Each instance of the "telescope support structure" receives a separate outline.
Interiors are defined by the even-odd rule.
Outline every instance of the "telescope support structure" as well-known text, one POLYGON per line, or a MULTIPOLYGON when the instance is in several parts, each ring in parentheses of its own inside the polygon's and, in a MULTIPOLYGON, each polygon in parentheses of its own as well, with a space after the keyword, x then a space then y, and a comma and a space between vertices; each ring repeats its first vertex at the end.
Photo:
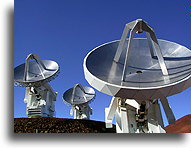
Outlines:
POLYGON ((26 110, 26 114, 27 114, 29 118, 34 117, 54 117, 55 115, 55 103, 57 95, 57 93, 53 91, 50 85, 48 84, 44 84, 38 87, 26 87, 26 91, 24 101, 27 105, 26 110))
MULTIPOLYGON (((165 133, 163 121, 161 113, 160 104, 159 106, 158 100, 152 101, 136 101, 132 99, 125 99, 114 97, 113 97, 111 101, 109 108, 105 108, 105 116, 106 128, 112 128, 112 122, 115 115, 116 121, 116 132, 119 133, 165 133)), ((163 98, 163 104, 165 104, 165 106, 163 105, 167 117, 169 117, 168 119, 169 123, 174 123, 175 119, 173 113, 169 111, 171 111, 169 104, 167 105, 168 102, 164 102, 165 99, 163 98)))
POLYGON ((90 119, 90 115, 92 115, 92 107, 91 109, 88 103, 84 103, 86 104, 73 105, 70 111, 70 115, 75 117, 73 118, 76 119, 85 119, 89 120, 90 119))
POLYGON ((123 33, 118 46, 114 59, 115 62, 119 62, 119 60, 123 50, 125 50, 124 47, 126 39, 129 32, 129 38, 127 47, 126 52, 125 62, 124 65, 123 72, 121 80, 123 83, 125 80, 126 72, 129 65, 128 63, 129 63, 130 52, 132 48, 133 36, 134 38, 135 33, 142 33, 144 30, 146 33, 147 39, 150 51, 151 56, 152 58, 156 55, 157 58, 161 69, 164 76, 168 76, 168 72, 160 47, 154 31, 146 22, 141 19, 137 19, 137 20, 131 22, 127 24, 126 25, 124 29, 123 33))

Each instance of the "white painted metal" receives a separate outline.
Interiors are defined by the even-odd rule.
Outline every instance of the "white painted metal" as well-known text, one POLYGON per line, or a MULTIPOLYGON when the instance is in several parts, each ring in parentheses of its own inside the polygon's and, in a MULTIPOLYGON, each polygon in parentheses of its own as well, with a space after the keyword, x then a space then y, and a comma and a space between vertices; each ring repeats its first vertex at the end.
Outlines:
POLYGON ((160 107, 157 100, 153 103, 149 101, 146 102, 146 108, 148 111, 144 118, 145 120, 146 118, 145 127, 143 127, 139 126, 139 121, 137 120, 139 112, 140 107, 140 103, 134 100, 117 98, 113 97, 111 103, 109 107, 105 109, 105 116, 106 128, 112 128, 112 122, 115 115, 116 121, 116 132, 119 133, 165 133, 165 131, 163 128, 163 122, 160 110, 160 107))
POLYGON ((144 132, 149 133, 156 133, 165 132, 163 129, 163 123, 159 105, 157 99, 161 98, 161 101, 168 119, 169 123, 174 123, 175 119, 168 103, 166 99, 163 98, 179 93, 191 86, 191 50, 183 46, 169 41, 157 39, 154 30, 144 21, 139 19, 126 24, 122 35, 121 40, 112 41, 99 46, 90 51, 84 59, 84 65, 83 63, 85 77, 89 84, 99 91, 118 98, 117 104, 113 98, 109 108, 105 108, 106 118, 105 116, 106 123, 106 127, 112 127, 112 120, 114 116, 114 110, 116 110, 116 124, 117 132, 127 132, 131 133, 136 131, 136 133, 144 132), (141 33, 145 30, 147 38, 133 38, 135 33, 141 33), (122 99, 127 101, 125 105, 119 103, 122 99), (135 100, 131 102, 126 98, 133 99, 135 100), (138 124, 135 126, 135 119, 138 124), (129 38, 127 39, 128 34, 129 34, 129 38), (146 101, 145 105, 143 101, 146 101))
POLYGON ((77 104, 79 105, 73 105, 70 111, 70 115, 75 117, 73 118, 75 119, 85 119, 89 120, 90 119, 90 115, 92 115, 92 108, 90 108, 90 106, 86 103, 84 104, 79 104, 81 105, 77 104))
POLYGON ((95 92, 92 88, 85 86, 80 85, 82 84, 75 84, 73 88, 68 89, 63 95, 63 101, 67 104, 72 106, 71 110, 70 111, 70 115, 75 117, 73 118, 75 119, 90 119, 90 115, 92 115, 92 108, 90 108, 89 103, 95 99, 95 92))
POLYGON ((14 78, 15 84, 26 87, 25 97, 24 99, 24 103, 26 103, 26 114, 27 114, 29 118, 34 117, 40 116, 41 117, 54 117, 55 115, 55 103, 57 95, 57 93, 53 91, 51 87, 47 82, 51 81, 52 80, 58 75, 59 71, 59 67, 57 63, 53 61, 47 60, 41 60, 38 56, 38 55, 33 54, 29 54, 26 59, 25 63, 18 66, 14 69, 14 78), (35 59, 32 61, 28 61, 32 59, 35 59))
POLYGON ((160 100, 164 109, 166 116, 168 120, 169 125, 170 124, 174 124, 176 120, 172 110, 170 106, 166 97, 162 97, 164 98, 160 98, 160 100))
POLYGON ((105 108, 105 118, 106 128, 112 128, 113 126, 112 125, 112 121, 114 117, 116 110, 118 106, 117 107, 118 103, 118 98, 114 97, 113 97, 110 104, 109 108, 105 108))
POLYGON ((163 129, 164 125, 161 112, 160 110, 160 106, 158 102, 158 100, 157 100, 151 104, 150 105, 148 109, 148 116, 147 114, 148 120, 148 133, 165 133, 165 130, 163 129))
POLYGON ((159 64, 161 68, 163 75, 168 75, 168 72, 164 59, 159 45, 155 34, 153 29, 149 26, 148 25, 146 22, 141 19, 137 19, 136 21, 131 22, 128 24, 126 24, 125 28, 118 46, 115 57, 114 56, 114 61, 119 62, 119 59, 123 50, 124 45, 129 31, 130 31, 129 43, 128 41, 126 56, 124 65, 122 77, 122 81, 125 81, 126 72, 129 64, 128 65, 129 59, 129 54, 131 49, 133 37, 136 32, 141 33, 144 31, 148 32, 147 33, 147 39, 148 41, 151 54, 151 55, 153 58, 154 52, 154 50, 159 61, 159 64), (153 42, 153 47, 152 45, 153 42))
POLYGON ((129 127, 128 123, 129 124, 127 116, 127 108, 122 106, 120 108, 119 106, 117 110, 116 111, 116 115, 117 113, 116 118, 116 127, 117 133, 129 133, 129 130, 128 125, 129 127))
POLYGON ((53 91, 48 90, 47 87, 53 89, 47 84, 46 83, 46 87, 42 85, 43 86, 37 87, 26 87, 26 91, 24 101, 27 105, 26 110, 26 114, 27 114, 29 118, 34 117, 40 116, 43 117, 54 117, 55 115, 55 104, 57 93, 56 93, 53 91))

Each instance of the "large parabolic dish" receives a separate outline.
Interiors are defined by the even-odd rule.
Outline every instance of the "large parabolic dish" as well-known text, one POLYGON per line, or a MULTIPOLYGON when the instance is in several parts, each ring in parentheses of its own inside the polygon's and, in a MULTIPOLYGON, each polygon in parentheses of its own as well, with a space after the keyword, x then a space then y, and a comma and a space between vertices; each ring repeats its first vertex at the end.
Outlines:
POLYGON ((139 31, 137 28, 142 29, 148 33, 152 37, 148 38, 133 38, 132 31, 128 39, 126 39, 125 33, 128 29, 124 30, 121 40, 114 41, 98 46, 88 53, 84 60, 84 65, 83 63, 85 77, 89 84, 98 90, 109 95, 117 97, 129 99, 146 100, 151 100, 163 97, 171 96, 171 95, 179 93, 191 86, 191 50, 183 46, 176 43, 164 40, 154 40, 155 34, 153 38, 152 36, 153 34, 145 28, 143 24, 147 25, 143 20, 139 20, 133 24, 141 22, 142 27, 140 23, 136 29, 136 24, 132 30, 133 31, 139 31), (121 53, 118 60, 115 60, 116 56, 119 52, 120 49, 121 53), (161 70, 164 62, 166 66, 166 75, 165 72, 165 68, 161 70), (159 46, 162 57, 157 52, 159 46), (157 43, 158 47, 154 45, 157 43), (160 64, 160 60, 162 61, 160 64))

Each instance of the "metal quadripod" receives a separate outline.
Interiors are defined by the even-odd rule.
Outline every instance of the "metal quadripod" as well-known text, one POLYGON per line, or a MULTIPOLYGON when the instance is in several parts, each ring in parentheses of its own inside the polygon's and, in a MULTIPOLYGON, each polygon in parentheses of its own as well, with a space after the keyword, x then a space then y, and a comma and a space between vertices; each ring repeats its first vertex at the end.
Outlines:
POLYGON ((58 75, 59 71, 59 67, 57 63, 53 61, 49 60, 40 60, 40 59, 37 55, 33 54, 30 54, 26 59, 26 63, 22 64, 18 66, 14 69, 14 81, 16 85, 19 85, 27 87, 30 86, 39 86, 43 83, 46 83, 54 79, 58 75), (30 59, 34 59, 30 61, 29 61, 30 59))
POLYGON ((98 46, 88 53, 84 60, 83 66, 84 70, 85 77, 89 84, 98 90, 109 95, 116 97, 139 100, 151 100, 164 97, 170 96, 181 92, 191 86, 191 50, 183 46, 176 43, 164 40, 157 39, 153 30, 147 23, 139 19, 126 25, 121 40, 114 41, 98 46), (141 33, 144 31, 146 32, 147 38, 133 38, 135 33, 141 33), (127 40, 127 35, 130 30, 130 35, 127 40))
POLYGON ((95 93, 94 89, 89 87, 80 85, 81 84, 77 84, 72 88, 68 89, 63 95, 63 99, 66 104, 75 105, 83 104, 88 103, 90 103, 95 97, 95 93))

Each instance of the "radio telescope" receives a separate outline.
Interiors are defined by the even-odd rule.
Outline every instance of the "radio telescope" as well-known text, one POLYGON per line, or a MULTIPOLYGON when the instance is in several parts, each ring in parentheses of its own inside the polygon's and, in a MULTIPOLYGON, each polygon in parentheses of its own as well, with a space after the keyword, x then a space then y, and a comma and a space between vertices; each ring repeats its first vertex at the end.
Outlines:
POLYGON ((90 115, 92 114, 92 108, 90 108, 89 103, 93 101, 94 98, 95 100, 95 92, 92 88, 85 86, 83 86, 79 84, 75 84, 73 88, 68 89, 63 95, 63 101, 67 104, 71 105, 72 107, 70 111, 70 115, 73 116, 74 114, 74 119, 90 119, 90 115))
POLYGON ((37 116, 44 117, 53 117, 55 114, 55 107, 54 102, 56 101, 57 93, 52 90, 51 86, 47 83, 50 81, 54 79, 58 75, 59 71, 59 67, 57 63, 53 61, 49 60, 40 60, 40 59, 37 55, 33 54, 29 54, 26 59, 25 63, 18 66, 14 69, 14 79, 15 85, 20 86, 26 87, 26 91, 24 101, 27 105, 26 109, 26 113, 30 119, 30 117, 37 117, 39 117, 37 116))
POLYGON ((163 128, 163 122, 161 114, 160 107, 157 100, 160 99, 168 120, 170 124, 175 122, 175 118, 166 97, 179 93, 191 86, 191 50, 176 43, 164 40, 157 39, 153 29, 144 21, 140 19, 138 19, 125 25, 124 31, 120 40, 112 41, 99 46, 90 51, 85 58, 83 63, 85 78, 91 86, 104 93, 113 96, 109 108, 105 108, 105 117, 106 127, 112 127, 112 120, 116 114, 116 128, 118 133, 160 133, 165 132, 163 128), (133 38, 136 33, 142 33, 144 30, 146 33, 146 38, 133 38), (127 37, 129 33, 129 39, 127 37))

